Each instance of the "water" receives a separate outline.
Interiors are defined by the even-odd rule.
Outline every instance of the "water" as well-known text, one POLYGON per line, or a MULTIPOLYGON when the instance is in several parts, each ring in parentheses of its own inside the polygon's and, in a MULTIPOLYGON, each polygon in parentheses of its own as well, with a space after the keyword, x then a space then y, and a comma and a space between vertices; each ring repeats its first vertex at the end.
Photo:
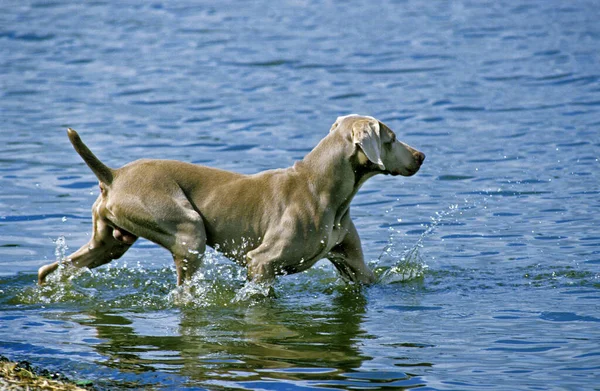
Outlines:
POLYGON ((0 354, 93 381, 98 389, 388 389, 417 388, 433 390, 598 389, 597 373, 600 369, 600 67, 600 7, 596 1, 379 1, 320 2, 311 0, 272 2, 19 2, 3 1, 0 17, 0 354), (191 287, 177 289, 170 254, 142 240, 118 262, 39 289, 35 284, 37 268, 86 243, 91 227, 90 208, 98 192, 95 178, 70 147, 64 129, 73 127, 105 162, 115 167, 141 157, 174 158, 247 173, 294 164, 324 136, 337 116, 355 112, 372 115, 387 123, 401 139, 428 154, 422 170, 412 178, 375 177, 357 195, 351 208, 367 257, 381 281, 368 289, 344 284, 325 260, 306 273, 278 279, 274 297, 262 298, 244 284, 244 271, 212 251, 191 287))

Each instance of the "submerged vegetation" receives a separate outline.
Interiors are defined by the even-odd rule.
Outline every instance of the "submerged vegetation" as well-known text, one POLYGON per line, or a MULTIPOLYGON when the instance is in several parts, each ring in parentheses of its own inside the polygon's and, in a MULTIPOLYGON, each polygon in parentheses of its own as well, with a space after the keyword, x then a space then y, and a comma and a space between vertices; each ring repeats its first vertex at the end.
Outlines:
POLYGON ((76 382, 72 382, 63 375, 59 373, 49 371, 45 369, 41 370, 35 368, 27 361, 14 362, 3 356, 0 356, 0 389, 5 390, 37 390, 60 391, 83 391, 92 389, 92 382, 82 381, 76 382))

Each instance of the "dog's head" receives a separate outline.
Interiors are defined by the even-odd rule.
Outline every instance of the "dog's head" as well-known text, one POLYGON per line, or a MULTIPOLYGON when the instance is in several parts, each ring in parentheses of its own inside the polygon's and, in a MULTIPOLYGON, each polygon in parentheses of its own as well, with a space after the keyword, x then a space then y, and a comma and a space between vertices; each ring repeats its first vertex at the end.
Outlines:
POLYGON ((332 126, 330 131, 341 131, 349 138, 359 155, 359 161, 364 164, 371 162, 375 168, 386 174, 409 176, 414 175, 420 168, 425 158, 423 153, 398 140, 394 132, 384 124, 373 117, 353 114, 339 117, 332 126))

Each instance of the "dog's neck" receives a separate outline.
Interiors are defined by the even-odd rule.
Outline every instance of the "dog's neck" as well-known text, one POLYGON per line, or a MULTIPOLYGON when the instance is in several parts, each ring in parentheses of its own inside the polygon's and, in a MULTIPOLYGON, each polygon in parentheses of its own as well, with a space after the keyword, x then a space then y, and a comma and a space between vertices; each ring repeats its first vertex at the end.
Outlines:
POLYGON ((375 170, 373 165, 361 158, 362 151, 349 140, 338 140, 345 137, 339 132, 332 132, 326 137, 301 161, 295 164, 294 169, 307 172, 309 183, 324 202, 331 208, 336 210, 336 224, 338 224, 347 211, 354 196, 367 179, 381 172, 380 170, 375 170), (354 178, 350 182, 348 178, 354 178))

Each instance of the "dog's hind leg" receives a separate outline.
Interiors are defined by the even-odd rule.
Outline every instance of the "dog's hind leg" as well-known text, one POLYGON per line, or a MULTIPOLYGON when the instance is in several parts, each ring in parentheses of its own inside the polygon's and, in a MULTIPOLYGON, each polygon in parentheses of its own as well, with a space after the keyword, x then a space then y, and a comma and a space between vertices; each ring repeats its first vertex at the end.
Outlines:
POLYGON ((199 268, 206 248, 206 237, 204 233, 205 229, 201 221, 191 221, 178 225, 175 241, 169 249, 171 252, 175 263, 177 274, 177 285, 181 285, 186 281, 188 281, 199 268))
POLYGON ((154 185, 152 196, 139 197, 120 194, 118 203, 108 202, 110 218, 118 227, 123 227, 133 234, 147 239, 170 251, 175 263, 177 274, 177 284, 181 285, 186 281, 190 279, 200 266, 206 247, 206 231, 202 217, 195 209, 182 190, 174 183, 163 183, 154 185))
POLYGON ((180 200, 177 203, 180 209, 176 212, 172 214, 170 218, 174 220, 172 224, 166 224, 166 227, 171 227, 165 234, 161 234, 158 238, 147 237, 168 249, 172 254, 174 260, 177 273, 177 285, 182 285, 185 281, 189 281, 193 275, 200 267, 206 248, 207 237, 204 223, 199 213, 195 211, 187 200, 180 200))
POLYGON ((62 263, 66 269, 87 267, 91 269, 100 266, 120 257, 127 251, 136 240, 136 236, 122 229, 111 226, 101 216, 100 210, 103 206, 102 201, 102 195, 96 201, 92 209, 93 227, 92 237, 89 242, 74 253, 70 255, 65 259, 41 267, 38 272, 38 283, 42 284, 45 282, 47 275, 55 271, 62 263))
POLYGON ((155 216, 162 223, 159 231, 144 232, 144 237, 160 245, 170 251, 173 257, 177 273, 177 285, 181 285, 186 281, 190 280, 193 275, 200 267, 206 247, 206 233, 204 224, 201 216, 191 206, 187 201, 183 201, 184 205, 180 205, 176 208, 165 208, 172 211, 169 215, 155 216))

